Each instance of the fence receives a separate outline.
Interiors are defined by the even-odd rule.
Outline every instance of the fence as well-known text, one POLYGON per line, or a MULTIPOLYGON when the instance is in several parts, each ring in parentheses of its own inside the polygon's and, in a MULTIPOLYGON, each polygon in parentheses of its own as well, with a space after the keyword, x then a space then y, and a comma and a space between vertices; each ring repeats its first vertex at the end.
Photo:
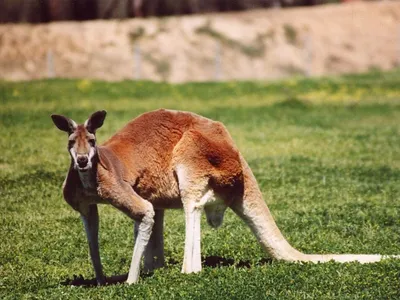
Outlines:
MULTIPOLYGON (((224 74, 223 69, 224 62, 221 42, 217 41, 215 44, 214 63, 214 74, 209 76, 209 81, 219 81, 224 80, 224 74)), ((138 80, 147 79, 142 77, 142 71, 143 57, 142 50, 139 43, 134 45, 133 49, 132 58, 132 80, 138 80)), ((304 56, 304 75, 308 77, 313 76, 312 66, 313 64, 312 60, 313 56, 312 41, 312 36, 307 36, 304 40, 303 48, 304 56)), ((54 56, 52 49, 47 50, 46 60, 47 78, 64 77, 62 73, 56 73, 56 64, 54 56)), ((399 50, 400 48, 400 42, 399 44, 399 50)))
POLYGON ((47 77, 92 78, 111 80, 160 80, 172 82, 235 80, 260 80, 281 78, 289 76, 315 76, 348 72, 360 72, 372 69, 390 69, 400 64, 400 16, 400 7, 389 2, 341 6, 321 7, 310 10, 280 10, 258 11, 215 16, 202 16, 146 20, 108 21, 76 23, 57 23, 36 26, 28 25, 0 25, 0 34, 2 45, 0 49, 0 78, 14 80, 24 80, 47 77))

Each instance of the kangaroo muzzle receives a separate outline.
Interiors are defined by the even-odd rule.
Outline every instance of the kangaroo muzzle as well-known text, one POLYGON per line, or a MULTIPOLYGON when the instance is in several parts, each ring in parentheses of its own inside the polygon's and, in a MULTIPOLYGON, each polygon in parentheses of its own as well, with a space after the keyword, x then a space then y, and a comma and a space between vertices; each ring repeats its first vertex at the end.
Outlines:
POLYGON ((77 157, 77 161, 78 167, 82 169, 82 168, 86 168, 88 164, 89 161, 87 156, 86 155, 84 156, 79 156, 77 157))
POLYGON ((92 168, 92 159, 96 152, 94 148, 90 148, 89 153, 79 154, 77 153, 74 148, 71 148, 70 152, 74 162, 74 168, 80 171, 84 172, 92 168))

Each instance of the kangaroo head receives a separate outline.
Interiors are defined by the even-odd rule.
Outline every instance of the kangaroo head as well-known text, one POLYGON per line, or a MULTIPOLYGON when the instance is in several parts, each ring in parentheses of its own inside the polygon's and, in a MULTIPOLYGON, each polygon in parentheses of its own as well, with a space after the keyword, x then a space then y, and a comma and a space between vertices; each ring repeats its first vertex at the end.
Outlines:
POLYGON ((107 112, 103 110, 94 113, 86 120, 84 124, 79 125, 73 120, 61 115, 50 115, 57 128, 68 133, 68 150, 71 156, 73 163, 73 167, 80 172, 85 172, 93 167, 93 159, 96 153, 96 130, 102 126, 107 112))

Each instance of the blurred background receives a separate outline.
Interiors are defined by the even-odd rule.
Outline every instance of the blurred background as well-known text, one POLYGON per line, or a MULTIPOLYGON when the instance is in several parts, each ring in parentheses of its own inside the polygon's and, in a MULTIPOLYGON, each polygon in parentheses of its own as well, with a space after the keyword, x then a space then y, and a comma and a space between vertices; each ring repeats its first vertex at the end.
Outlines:
POLYGON ((312 5, 327 3, 341 2, 337 0, 228 0, 124 0, 16 0, 0 0, 0 22, 29 22, 34 23, 67 20, 117 19, 138 17, 163 16, 204 13, 211 12, 236 11, 249 9, 281 6, 282 7, 312 5))
POLYGON ((398 1, 345 1, 323 0, 197 0, 0 0, 0 78, 10 80, 24 80, 59 77, 66 78, 88 78, 108 80, 143 79, 173 82, 231 80, 256 80, 275 79, 296 76, 318 76, 328 74, 354 73, 372 70, 387 70, 398 66, 400 59, 400 6, 398 1))

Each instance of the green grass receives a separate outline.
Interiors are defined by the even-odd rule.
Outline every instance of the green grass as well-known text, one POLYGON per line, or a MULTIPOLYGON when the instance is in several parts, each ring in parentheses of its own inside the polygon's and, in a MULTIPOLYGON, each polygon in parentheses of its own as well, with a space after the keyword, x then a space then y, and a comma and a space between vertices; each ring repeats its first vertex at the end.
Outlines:
MULTIPOLYGON (((400 254, 400 70, 387 73, 372 73, 332 78, 310 79, 295 79, 283 82, 195 83, 180 85, 146 82, 126 82, 113 83, 82 80, 49 80, 20 83, 0 82, 0 299, 116 299, 120 298, 157 299, 264 299, 268 297, 284 299, 314 298, 323 299, 393 299, 400 296, 400 260, 389 260, 379 263, 363 265, 357 263, 295 264, 268 260, 248 228, 232 212, 228 212, 222 228, 213 231, 202 219, 202 255, 210 260, 213 255, 222 258, 229 264, 219 267, 205 266, 200 274, 182 275, 180 271, 183 256, 184 224, 182 211, 166 211, 165 248, 168 266, 140 279, 139 284, 130 287, 125 284, 94 288, 64 286, 62 282, 76 275, 93 278, 84 231, 78 215, 62 200, 61 185, 68 167, 69 159, 66 150, 66 136, 55 128, 49 117, 51 113, 65 114, 82 123, 94 110, 106 109, 108 114, 105 124, 98 134, 98 140, 104 141, 129 120, 143 112, 161 107, 193 111, 225 123, 254 172, 267 202, 282 232, 294 247, 308 253, 367 253, 400 254)), ((128 272, 132 248, 132 222, 123 214, 108 206, 100 206, 100 232, 101 254, 107 276, 128 272)))

